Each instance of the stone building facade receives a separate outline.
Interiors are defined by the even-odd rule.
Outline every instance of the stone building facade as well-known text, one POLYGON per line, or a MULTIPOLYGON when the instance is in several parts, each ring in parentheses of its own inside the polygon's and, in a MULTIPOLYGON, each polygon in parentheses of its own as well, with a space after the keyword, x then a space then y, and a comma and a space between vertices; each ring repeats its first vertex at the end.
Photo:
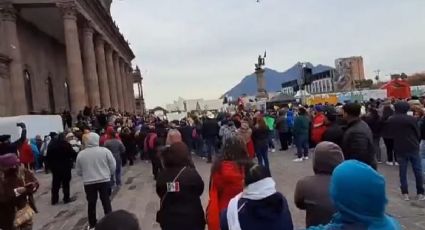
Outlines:
POLYGON ((121 111, 134 112, 136 108, 133 86, 134 82, 133 76, 134 72, 131 63, 135 56, 128 44, 111 17, 109 10, 112 0, 0 0, 0 56, 0 116, 17 115, 45 111, 56 113, 68 110, 75 114, 86 106, 108 108, 114 108, 121 111))

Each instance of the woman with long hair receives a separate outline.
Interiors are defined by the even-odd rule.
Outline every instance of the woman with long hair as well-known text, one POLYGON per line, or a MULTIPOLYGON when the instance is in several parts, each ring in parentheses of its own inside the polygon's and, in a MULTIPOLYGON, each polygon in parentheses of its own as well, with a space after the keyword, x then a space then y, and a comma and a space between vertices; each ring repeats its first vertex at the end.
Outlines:
POLYGON ((245 166, 250 162, 245 143, 239 135, 234 135, 227 139, 223 148, 223 154, 217 158, 212 167, 210 180, 209 201, 207 212, 207 221, 209 230, 220 230, 220 214, 227 206, 230 200, 231 199, 242 191, 244 186, 244 174, 245 166))
POLYGON ((268 172, 270 176, 270 169, 269 165, 268 154, 269 130, 263 118, 256 118, 256 123, 253 129, 253 133, 252 136, 254 144, 256 154, 258 159, 258 163, 264 167, 268 172))
POLYGON ((189 150, 185 143, 181 142, 177 142, 166 148, 162 153, 162 161, 164 168, 158 175, 156 186, 156 191, 160 199, 160 209, 157 214, 157 221, 163 230, 178 230, 182 229, 189 230, 201 230, 205 228, 205 218, 203 209, 200 198, 204 190, 204 183, 201 177, 195 168, 193 164, 189 150))

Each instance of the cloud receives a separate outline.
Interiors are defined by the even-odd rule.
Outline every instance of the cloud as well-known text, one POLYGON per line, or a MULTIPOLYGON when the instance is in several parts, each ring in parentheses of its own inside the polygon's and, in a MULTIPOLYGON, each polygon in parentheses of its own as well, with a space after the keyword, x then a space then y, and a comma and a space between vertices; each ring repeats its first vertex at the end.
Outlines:
POLYGON ((131 44, 136 56, 133 63, 139 65, 144 73, 144 92, 148 107, 167 104, 179 96, 190 98, 216 98, 236 84, 246 75, 251 73, 258 54, 268 49, 268 67, 281 71, 292 66, 296 61, 308 61, 318 64, 333 65, 336 58, 346 56, 363 55, 367 74, 372 77, 375 69, 381 69, 384 74, 394 73, 403 71, 408 73, 424 70, 425 50, 425 31, 418 28, 425 28, 425 1, 421 0, 400 1, 396 0, 320 0, 263 0, 259 3, 254 0, 160 0, 151 1, 123 0, 114 2, 112 6, 112 15, 131 44))

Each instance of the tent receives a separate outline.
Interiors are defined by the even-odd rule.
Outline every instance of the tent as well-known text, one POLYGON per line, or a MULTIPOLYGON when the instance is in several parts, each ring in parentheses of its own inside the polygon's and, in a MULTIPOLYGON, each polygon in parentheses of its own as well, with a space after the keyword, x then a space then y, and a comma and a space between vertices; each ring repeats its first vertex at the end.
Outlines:
POLYGON ((386 89, 387 91, 387 97, 397 98, 406 99, 404 98, 409 98, 411 97, 411 93, 410 86, 405 80, 394 79, 396 80, 392 80, 382 86, 381 85, 381 89, 386 89))

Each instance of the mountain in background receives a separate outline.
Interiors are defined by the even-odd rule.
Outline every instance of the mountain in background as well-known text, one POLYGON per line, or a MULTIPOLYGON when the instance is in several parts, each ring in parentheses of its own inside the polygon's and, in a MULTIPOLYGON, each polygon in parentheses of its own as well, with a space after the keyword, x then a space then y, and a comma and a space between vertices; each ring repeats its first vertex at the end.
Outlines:
MULTIPOLYGON (((266 88, 267 92, 274 92, 281 91, 281 84, 287 82, 301 78, 302 66, 298 63, 284 72, 279 72, 275 70, 269 68, 265 68, 265 76, 266 88)), ((245 95, 253 96, 257 94, 257 86, 256 77, 255 73, 254 73, 243 78, 241 82, 224 94, 225 95, 235 98, 245 95)), ((332 67, 321 65, 314 66, 313 64, 307 62, 307 66, 313 69, 313 74, 323 72, 333 68, 332 67)))

